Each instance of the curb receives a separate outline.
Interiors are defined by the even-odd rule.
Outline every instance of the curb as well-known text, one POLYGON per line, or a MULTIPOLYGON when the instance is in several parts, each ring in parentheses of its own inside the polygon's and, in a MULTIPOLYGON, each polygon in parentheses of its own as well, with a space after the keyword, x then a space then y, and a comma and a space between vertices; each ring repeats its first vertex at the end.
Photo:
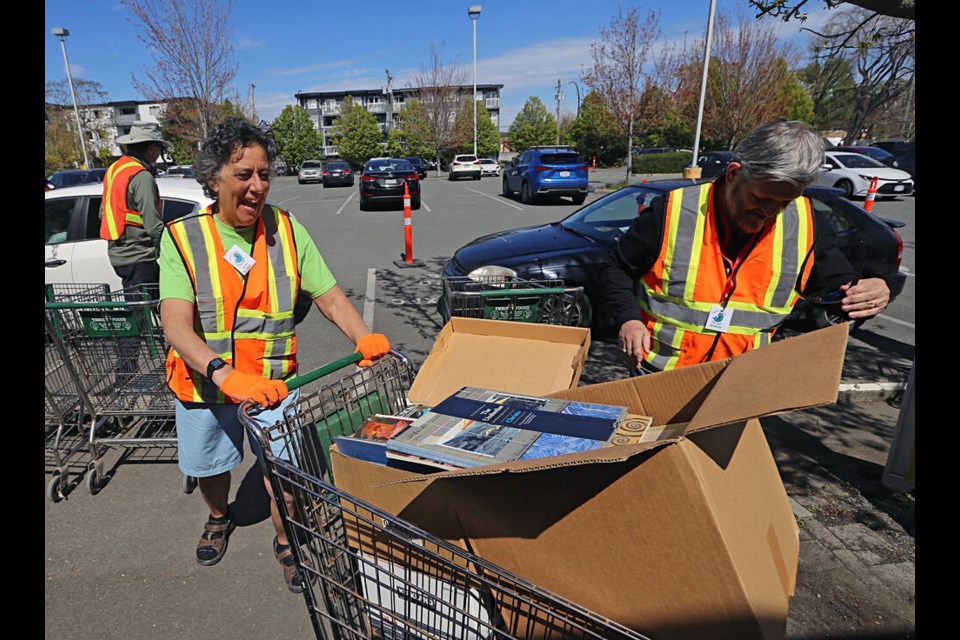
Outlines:
POLYGON ((902 396, 907 384, 904 380, 903 382, 883 382, 877 383, 855 382, 844 382, 839 385, 838 403, 851 403, 881 401, 902 396))

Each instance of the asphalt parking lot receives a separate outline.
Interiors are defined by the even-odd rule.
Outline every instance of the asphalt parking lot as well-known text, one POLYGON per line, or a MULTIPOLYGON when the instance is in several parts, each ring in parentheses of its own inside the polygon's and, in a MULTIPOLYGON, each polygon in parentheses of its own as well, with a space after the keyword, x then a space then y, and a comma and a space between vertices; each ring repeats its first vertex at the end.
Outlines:
MULTIPOLYGON (((81 474, 86 461, 82 453, 71 462, 75 473, 64 500, 54 503, 45 498, 45 575, 44 634, 46 638, 118 640, 199 640, 211 637, 308 639, 315 637, 302 597, 288 593, 270 547, 273 534, 266 496, 253 455, 233 472, 232 507, 239 520, 224 560, 214 567, 198 567, 192 554, 207 512, 198 493, 185 493, 173 450, 159 449, 130 453, 112 449, 107 456, 107 483, 96 496, 85 491, 81 474)), ((762 422, 801 530, 800 568, 785 635, 786 640, 914 638, 915 495, 911 492, 891 492, 883 486, 884 467, 899 420, 904 388, 915 358, 913 302, 915 278, 910 276, 903 297, 885 313, 851 335, 845 359, 841 403, 766 419, 762 422)), ((317 185, 296 185, 296 177, 280 180, 271 190, 272 199, 287 202, 307 224, 342 285, 375 330, 384 332, 419 365, 440 329, 434 306, 438 288, 438 265, 456 246, 490 228, 504 228, 565 216, 566 207, 514 208, 495 200, 496 182, 432 183, 425 183, 423 210, 414 218, 414 247, 427 266, 408 270, 392 264, 403 248, 402 219, 396 211, 371 212, 360 219, 352 189, 323 190, 317 185)), ((301 327, 305 367, 316 366, 344 355, 344 338, 332 334, 318 313, 312 313, 301 327)), ((624 376, 615 343, 599 337, 594 342, 580 383, 590 384, 624 376)), ((875 209, 908 216, 911 236, 905 236, 904 268, 914 273, 913 205, 880 201, 875 209)), ((623 177, 621 169, 590 178, 596 188, 623 177)))

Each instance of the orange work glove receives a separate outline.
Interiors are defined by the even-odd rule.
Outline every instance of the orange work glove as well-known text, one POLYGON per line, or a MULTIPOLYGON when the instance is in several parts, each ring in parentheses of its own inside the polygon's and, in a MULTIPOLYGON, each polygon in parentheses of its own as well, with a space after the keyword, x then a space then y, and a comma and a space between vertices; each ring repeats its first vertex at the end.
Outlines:
POLYGON ((264 407, 273 405, 287 397, 289 392, 284 381, 267 379, 261 376, 242 372, 234 369, 224 380, 220 388, 223 393, 238 401, 250 400, 258 403, 264 407))
POLYGON ((362 354, 363 359, 357 363, 360 368, 372 365, 374 359, 378 359, 389 352, 390 348, 389 341, 384 334, 367 334, 359 339, 356 344, 357 348, 356 351, 362 354))

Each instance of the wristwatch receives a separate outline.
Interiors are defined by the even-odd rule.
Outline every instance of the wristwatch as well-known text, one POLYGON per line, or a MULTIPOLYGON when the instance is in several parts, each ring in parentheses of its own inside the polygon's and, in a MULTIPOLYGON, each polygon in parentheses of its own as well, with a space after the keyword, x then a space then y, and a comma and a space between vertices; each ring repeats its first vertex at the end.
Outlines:
POLYGON ((228 363, 221 358, 215 357, 208 363, 206 371, 206 375, 208 379, 212 381, 212 377, 214 372, 228 365, 228 363))

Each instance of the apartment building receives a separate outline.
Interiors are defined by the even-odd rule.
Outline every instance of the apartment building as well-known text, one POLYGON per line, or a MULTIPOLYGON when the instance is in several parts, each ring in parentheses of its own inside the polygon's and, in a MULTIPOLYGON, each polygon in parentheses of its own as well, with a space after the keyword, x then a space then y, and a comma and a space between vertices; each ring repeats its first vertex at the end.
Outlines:
MULTIPOLYGON (((344 98, 349 95, 376 117, 381 132, 385 135, 394 127, 394 116, 404 105, 406 100, 416 99, 418 88, 406 88, 394 89, 387 87, 376 89, 357 89, 341 91, 319 92, 298 92, 295 96, 298 105, 307 111, 322 136, 323 158, 339 155, 336 146, 328 143, 328 137, 336 118, 340 115, 344 98)), ((495 127, 500 128, 500 94, 503 84, 476 84, 477 98, 486 108, 495 127)), ((459 95, 468 100, 473 91, 473 84, 461 86, 458 91, 459 95)))
POLYGON ((114 160, 122 156, 122 151, 115 141, 118 137, 128 134, 134 121, 159 122, 166 106, 163 102, 117 101, 98 104, 85 105, 79 109, 88 150, 93 152, 93 157, 97 157, 101 148, 109 149, 114 160))

